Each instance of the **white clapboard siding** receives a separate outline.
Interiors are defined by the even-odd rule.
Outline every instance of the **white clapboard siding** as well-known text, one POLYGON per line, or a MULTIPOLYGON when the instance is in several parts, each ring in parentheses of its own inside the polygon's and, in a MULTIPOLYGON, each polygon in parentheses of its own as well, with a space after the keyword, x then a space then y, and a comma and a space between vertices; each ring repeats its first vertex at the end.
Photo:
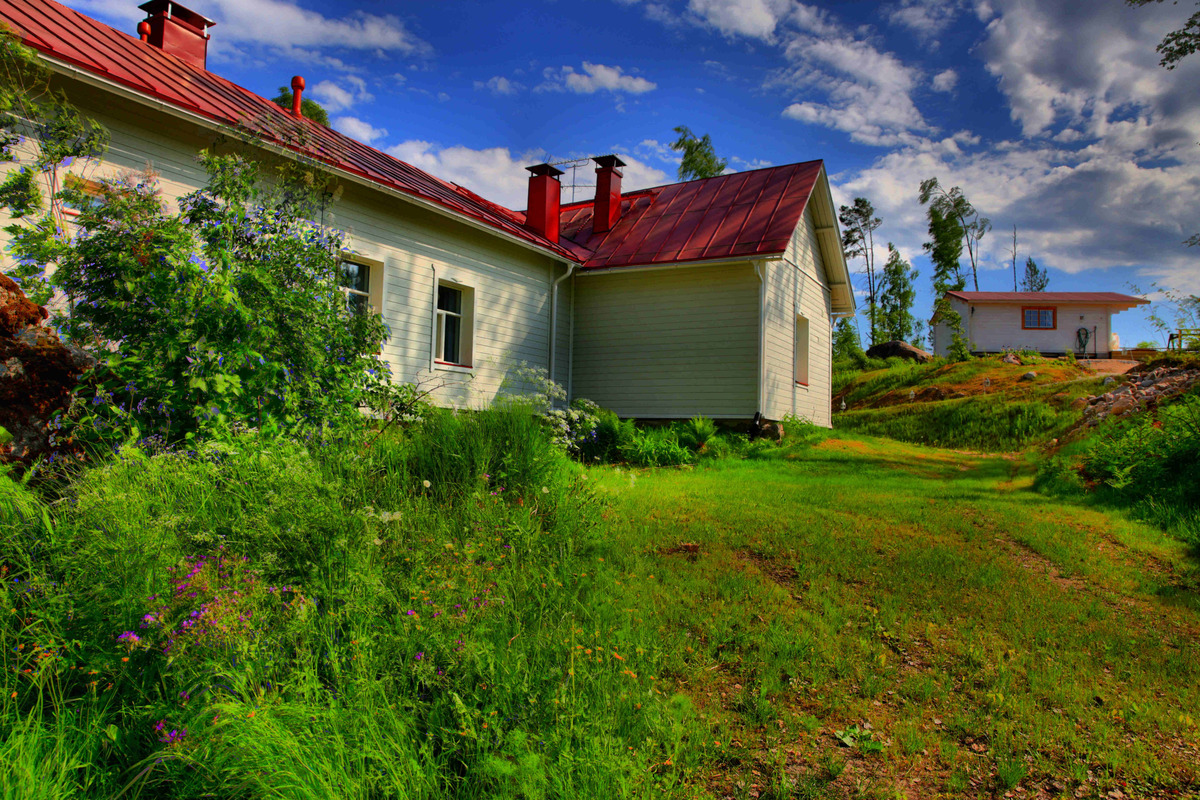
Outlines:
POLYGON ((789 415, 797 416, 826 427, 831 426, 830 396, 831 392, 831 304, 826 275, 817 240, 810 206, 794 231, 783 261, 765 261, 763 306, 764 321, 763 412, 766 417, 777 420, 789 415), (797 343, 796 334, 798 314, 808 321, 808 385, 797 383, 796 361, 797 343))
POLYGON ((759 283, 749 262, 670 269, 645 269, 578 275, 575 279, 575 318, 572 396, 588 398, 624 417, 655 418, 686 418, 700 414, 714 418, 750 418, 756 409, 758 365, 759 283))
MULTIPOLYGON (((449 218, 366 187, 344 184, 342 199, 331 205, 323 222, 348 233, 348 246, 353 252, 382 265, 382 274, 372 274, 372 281, 382 281, 381 291, 371 292, 391 333, 382 350, 396 382, 414 382, 435 389, 433 401, 458 407, 481 407, 491 400, 505 381, 505 376, 518 362, 549 369, 551 281, 567 271, 563 263, 449 218), (447 369, 431 364, 435 276, 474 289, 473 357, 470 371, 447 369)), ((205 175, 195 156, 203 148, 242 152, 254 158, 267 155, 229 136, 119 98, 101 97, 92 90, 73 94, 72 101, 111 131, 111 145, 102 165, 73 164, 72 169, 90 178, 110 177, 124 172, 152 170, 168 203, 204 185, 205 175)), ((556 378, 565 385, 569 366, 571 280, 560 287, 556 378)))
MULTIPOLYGON (((1108 358, 1111 327, 1111 309, 1105 306, 1046 303, 1036 304, 1036 307, 1056 309, 1056 327, 1052 329, 1023 329, 1023 308, 1035 304, 1028 303, 971 305, 966 301, 951 297, 951 307, 962 316, 962 326, 971 350, 977 352, 992 352, 1027 349, 1045 353, 1076 352, 1076 336, 1079 328, 1086 328, 1090 334, 1085 354, 1108 358)), ((939 322, 934 328, 935 355, 947 356, 952 333, 946 324, 939 322)))
POLYGON ((969 320, 969 335, 972 350, 992 352, 1007 350, 1028 349, 1049 353, 1076 352, 1076 333, 1079 328, 1086 328, 1089 333, 1087 354, 1099 353, 1100 357, 1108 357, 1111 311, 1106 307, 1044 303, 1037 306, 1056 308, 1056 329, 1023 329, 1022 304, 1006 305, 978 304, 964 315, 964 320, 969 320))

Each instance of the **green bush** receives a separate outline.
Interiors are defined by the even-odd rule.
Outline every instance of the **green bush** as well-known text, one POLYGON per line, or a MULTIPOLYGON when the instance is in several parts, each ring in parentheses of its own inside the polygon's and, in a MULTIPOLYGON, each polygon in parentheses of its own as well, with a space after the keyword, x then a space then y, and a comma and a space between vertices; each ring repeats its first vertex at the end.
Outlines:
POLYGON ((580 458, 586 463, 612 463, 621 459, 622 448, 626 447, 637 435, 636 425, 633 420, 622 421, 614 412, 601 408, 597 413, 597 419, 593 437, 580 444, 580 458))
POLYGON ((718 429, 714 421, 702 415, 698 415, 674 426, 680 443, 694 451, 698 451, 702 449, 717 435, 718 429))
POLYGON ((679 466, 691 462, 695 455, 680 443, 677 433, 671 427, 635 429, 633 437, 620 446, 621 457, 631 465, 649 467, 679 466))

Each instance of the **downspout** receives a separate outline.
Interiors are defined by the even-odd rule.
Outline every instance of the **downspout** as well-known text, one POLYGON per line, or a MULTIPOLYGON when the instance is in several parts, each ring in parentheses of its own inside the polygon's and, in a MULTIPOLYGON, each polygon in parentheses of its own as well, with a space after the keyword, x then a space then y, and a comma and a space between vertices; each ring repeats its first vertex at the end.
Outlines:
POLYGON ((758 326, 759 330, 757 363, 758 369, 756 404, 755 412, 760 414, 763 410, 763 388, 765 377, 764 361, 765 345, 765 293, 766 289, 764 267, 765 261, 760 259, 752 262, 754 271, 760 282, 758 313, 758 326))
POLYGON ((560 284, 572 275, 577 265, 573 262, 567 262, 567 270, 564 275, 554 280, 552 284, 551 295, 551 315, 549 353, 549 376, 551 381, 555 381, 555 373, 557 322, 558 292, 560 284))

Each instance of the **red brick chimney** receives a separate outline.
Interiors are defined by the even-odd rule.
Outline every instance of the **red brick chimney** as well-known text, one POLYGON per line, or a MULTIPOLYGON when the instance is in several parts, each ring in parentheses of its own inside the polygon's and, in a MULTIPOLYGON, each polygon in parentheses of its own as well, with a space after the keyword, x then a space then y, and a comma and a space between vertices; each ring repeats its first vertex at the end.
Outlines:
POLYGON ((209 38, 208 29, 215 25, 213 21, 170 0, 151 0, 138 7, 147 12, 148 18, 137 28, 143 40, 202 69, 206 68, 207 45, 209 38), (149 24, 148 32, 142 26, 149 24))
POLYGON ((623 175, 619 168, 626 165, 615 155, 606 155, 592 158, 599 165, 596 170, 597 182, 593 219, 593 232, 602 233, 610 231, 618 221, 621 213, 621 183, 623 175))
POLYGON ((564 173, 547 163, 526 168, 531 174, 529 181, 526 217, 526 227, 555 243, 559 242, 560 228, 561 183, 558 179, 564 173))

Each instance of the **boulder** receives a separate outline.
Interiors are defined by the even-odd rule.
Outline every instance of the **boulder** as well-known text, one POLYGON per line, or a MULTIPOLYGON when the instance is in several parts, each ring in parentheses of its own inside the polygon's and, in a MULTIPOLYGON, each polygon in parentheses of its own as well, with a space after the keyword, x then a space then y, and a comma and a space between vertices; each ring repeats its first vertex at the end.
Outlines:
POLYGON ((1004 355, 1001 359, 1002 362, 1013 365, 1021 365, 1022 363, 1020 359, 1016 354, 1009 352, 1004 355))
POLYGON ((1116 383, 1116 378, 1110 375, 1104 378, 1101 385, 1108 386, 1116 383))
POLYGON ((918 363, 926 363, 932 360, 933 356, 929 353, 902 341, 896 340, 875 345, 866 351, 866 355, 871 358, 887 359, 891 357, 898 357, 914 361, 918 363))
POLYGON ((1037 377, 1037 373, 1034 371, 1030 371, 1023 374, 1020 380, 1025 381, 1034 381, 1037 377))
POLYGON ((62 343, 56 332, 42 324, 48 316, 46 310, 28 300, 15 282, 6 275, 0 274, 0 426, 8 432, 7 441, 0 444, 0 463, 27 467, 36 459, 62 449, 52 437, 51 423, 56 415, 70 405, 73 391, 83 374, 95 364, 95 360, 77 347, 62 343))

